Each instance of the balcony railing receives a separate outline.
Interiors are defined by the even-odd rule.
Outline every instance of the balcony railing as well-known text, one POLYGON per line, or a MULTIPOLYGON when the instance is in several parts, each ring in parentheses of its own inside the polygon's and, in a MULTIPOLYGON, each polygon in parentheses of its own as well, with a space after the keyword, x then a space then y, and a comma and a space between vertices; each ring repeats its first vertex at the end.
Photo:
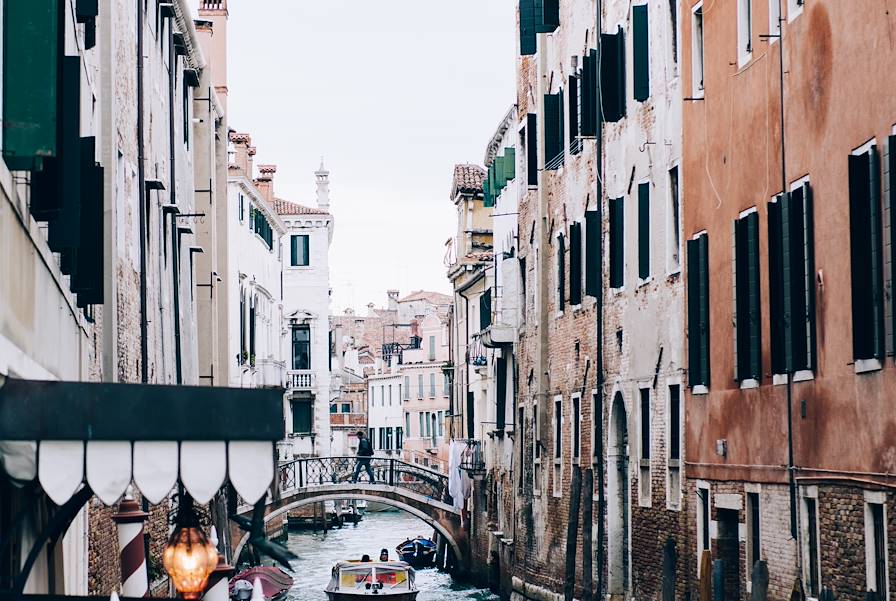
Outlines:
POLYGON ((467 471, 471 477, 480 476, 485 475, 486 469, 481 443, 479 440, 466 440, 466 448, 463 452, 461 458, 460 469, 467 471))
POLYGON ((289 391, 310 391, 315 389, 315 373, 311 370, 287 370, 287 387, 289 391))

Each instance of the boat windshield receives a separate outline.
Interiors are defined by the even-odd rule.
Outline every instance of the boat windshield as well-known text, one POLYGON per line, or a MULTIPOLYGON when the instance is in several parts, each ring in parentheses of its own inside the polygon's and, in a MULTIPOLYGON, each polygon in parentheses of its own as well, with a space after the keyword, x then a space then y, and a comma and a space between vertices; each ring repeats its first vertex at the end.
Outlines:
POLYGON ((409 590, 409 582, 407 570, 387 567, 376 567, 375 582, 382 584, 384 589, 397 590, 409 590))
POLYGON ((342 590, 357 590, 372 591, 381 590, 404 591, 410 590, 413 582, 413 572, 404 565, 394 564, 380 564, 362 563, 356 564, 344 563, 334 568, 333 578, 335 586, 338 581, 338 588, 342 590))
POLYGON ((361 565, 356 567, 343 566, 340 570, 339 585, 339 589, 344 589, 365 588, 365 585, 373 582, 373 567, 369 565, 361 565))

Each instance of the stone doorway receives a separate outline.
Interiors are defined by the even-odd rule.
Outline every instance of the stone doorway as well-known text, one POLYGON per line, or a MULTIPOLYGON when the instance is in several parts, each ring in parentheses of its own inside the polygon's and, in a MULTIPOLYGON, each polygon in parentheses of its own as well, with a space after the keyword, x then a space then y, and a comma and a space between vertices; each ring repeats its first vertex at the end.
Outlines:
POLYGON ((717 509, 718 515, 718 534, 717 545, 718 559, 721 564, 721 576, 723 588, 723 600, 740 600, 740 569, 739 524, 738 511, 729 509, 717 509))
POLYGON ((627 415, 622 394, 618 391, 614 397, 611 415, 607 464, 608 486, 608 548, 609 552, 608 573, 608 591, 613 597, 624 598, 629 589, 630 577, 630 490, 628 428, 627 415))

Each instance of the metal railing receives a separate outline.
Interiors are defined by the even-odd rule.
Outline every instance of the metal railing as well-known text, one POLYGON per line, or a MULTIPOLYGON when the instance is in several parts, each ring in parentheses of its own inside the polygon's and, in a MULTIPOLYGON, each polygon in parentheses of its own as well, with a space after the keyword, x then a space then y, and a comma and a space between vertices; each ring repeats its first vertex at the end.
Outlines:
MULTIPOLYGON (((312 486, 322 486, 352 483, 358 457, 310 457, 297 459, 280 465, 278 469, 278 484, 281 494, 312 486)), ((446 475, 424 467, 408 463, 398 459, 373 457, 369 460, 377 484, 384 484, 406 490, 439 501, 443 501, 447 498, 448 479, 446 475)), ((363 466, 359 476, 360 483, 367 483, 369 478, 363 466)))
POLYGON ((311 370, 288 370, 286 379, 287 381, 287 388, 290 390, 312 390, 315 386, 315 373, 311 370))

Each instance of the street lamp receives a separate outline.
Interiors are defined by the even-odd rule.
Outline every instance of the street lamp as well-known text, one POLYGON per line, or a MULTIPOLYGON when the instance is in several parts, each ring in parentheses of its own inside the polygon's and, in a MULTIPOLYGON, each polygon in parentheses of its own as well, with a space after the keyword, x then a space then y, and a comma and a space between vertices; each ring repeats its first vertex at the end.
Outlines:
POLYGON ((204 591, 209 576, 217 566, 218 560, 217 548, 213 545, 202 531, 193 506, 193 499, 185 493, 180 496, 175 529, 166 546, 163 556, 163 563, 177 590, 184 599, 192 600, 200 598, 204 591))

